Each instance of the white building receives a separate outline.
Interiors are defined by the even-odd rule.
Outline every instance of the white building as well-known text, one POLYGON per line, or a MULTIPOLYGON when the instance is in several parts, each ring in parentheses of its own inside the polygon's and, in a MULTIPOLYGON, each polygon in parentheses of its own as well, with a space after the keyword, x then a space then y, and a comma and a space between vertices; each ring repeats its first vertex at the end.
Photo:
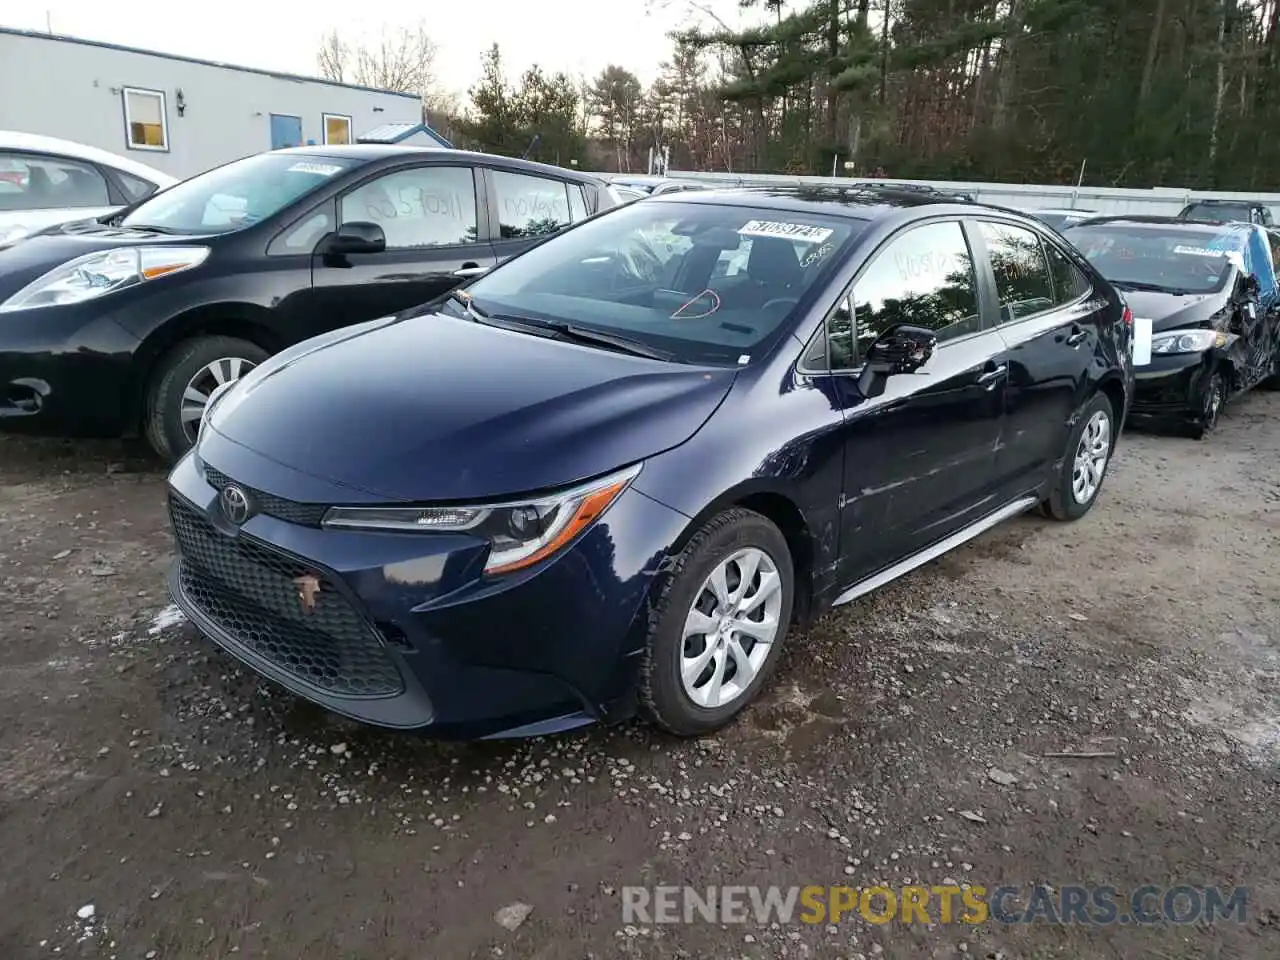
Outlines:
POLYGON ((448 145, 423 123, 421 102, 417 96, 129 48, 100 42, 0 27, 0 129, 62 137, 137 159, 182 179, 236 158, 283 146, 353 142, 382 127, 375 139, 393 139, 416 143, 436 141, 448 145))

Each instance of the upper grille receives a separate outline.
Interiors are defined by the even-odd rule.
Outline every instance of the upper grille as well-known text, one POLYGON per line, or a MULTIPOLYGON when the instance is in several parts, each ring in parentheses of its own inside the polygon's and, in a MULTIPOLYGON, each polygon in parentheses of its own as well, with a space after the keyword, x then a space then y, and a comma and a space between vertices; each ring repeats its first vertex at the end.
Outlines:
POLYGON ((404 691, 402 678, 374 630, 332 582, 322 576, 312 612, 307 613, 295 578, 318 575, 291 558, 246 537, 230 537, 219 532, 201 513, 174 496, 170 498, 170 516, 181 555, 180 584, 186 598, 242 645, 308 683, 333 694, 356 697, 388 697, 404 691))
MULTIPOLYGON (((322 504, 300 503, 246 487, 246 491, 259 512, 287 522, 305 526, 319 527, 329 506, 322 504)), ((213 468, 206 465, 204 469, 205 478, 210 485, 219 490, 233 482, 232 478, 213 468)))

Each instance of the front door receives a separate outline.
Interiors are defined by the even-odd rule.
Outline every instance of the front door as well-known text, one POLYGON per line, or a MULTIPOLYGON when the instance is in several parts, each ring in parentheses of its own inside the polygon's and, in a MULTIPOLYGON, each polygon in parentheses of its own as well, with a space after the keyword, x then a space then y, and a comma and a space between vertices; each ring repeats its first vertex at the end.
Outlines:
POLYGON ((847 305, 837 308, 832 329, 850 325, 850 309, 854 342, 835 363, 850 369, 836 380, 845 418, 845 478, 840 530, 845 582, 858 580, 925 548, 999 508, 993 466, 1001 435, 1005 371, 999 360, 1004 347, 995 331, 984 329, 972 256, 959 220, 942 220, 909 227, 888 241, 855 280, 847 305), (934 329, 938 342, 933 356, 917 373, 889 376, 882 396, 865 398, 855 384, 867 347, 879 335, 899 323, 934 329))
POLYGON ((487 172, 491 215, 495 220, 493 234, 494 252, 499 262, 524 251, 546 237, 573 223, 586 218, 587 212, 583 188, 578 184, 552 178, 489 168, 487 172))
POLYGON ((1004 360, 1008 368, 1007 423, 998 464, 1001 481, 1022 492, 1039 484, 1063 453, 1072 415, 1084 400, 1099 342, 1099 326, 1109 305, 1104 297, 1092 296, 1089 280, 1054 243, 1019 225, 984 220, 971 224, 985 249, 999 306, 998 331, 1008 347, 1004 360))
POLYGON ((395 313, 434 299, 495 265, 495 258, 489 242, 480 240, 479 210, 473 169, 464 166, 422 165, 382 173, 347 192, 338 201, 339 223, 364 222, 377 224, 387 237, 385 252, 336 256, 319 252, 313 258, 313 301, 330 327, 343 326, 395 313))
POLYGON ((302 146, 302 120, 298 116, 270 114, 270 124, 271 150, 302 146))

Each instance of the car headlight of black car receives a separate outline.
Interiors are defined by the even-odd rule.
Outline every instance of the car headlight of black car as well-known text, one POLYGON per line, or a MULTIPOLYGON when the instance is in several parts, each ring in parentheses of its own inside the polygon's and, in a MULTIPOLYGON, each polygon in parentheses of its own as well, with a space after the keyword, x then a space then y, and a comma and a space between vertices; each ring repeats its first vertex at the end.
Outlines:
POLYGON ((390 507, 333 507, 324 515, 323 526, 335 528, 429 533, 433 532, 466 533, 489 541, 491 549, 484 568, 487 574, 504 574, 528 567, 558 552, 598 519, 640 473, 640 463, 626 469, 556 493, 501 503, 456 506, 390 507))
POLYGON ((1216 347, 1226 346, 1233 339, 1233 335, 1211 329, 1193 329, 1165 331, 1153 335, 1151 350, 1154 355, 1171 355, 1197 353, 1216 347))
POLYGON ((117 248, 88 254, 69 261, 39 277, 0 304, 0 313, 79 303, 199 266, 209 255, 209 248, 196 246, 138 246, 117 248))

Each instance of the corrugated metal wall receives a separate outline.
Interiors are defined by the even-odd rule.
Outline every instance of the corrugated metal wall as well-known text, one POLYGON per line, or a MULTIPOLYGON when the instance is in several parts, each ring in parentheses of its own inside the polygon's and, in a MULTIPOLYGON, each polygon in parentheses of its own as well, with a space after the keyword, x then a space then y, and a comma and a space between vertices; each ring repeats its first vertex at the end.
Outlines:
MULTIPOLYGON (((1262 201, 1270 206, 1274 217, 1280 222, 1280 194, 1253 194, 1195 191, 1178 188, 1135 189, 962 182, 893 180, 898 183, 918 183, 968 193, 980 201, 1014 208, 1066 208, 1088 210, 1106 214, 1176 215, 1188 202, 1201 199, 1234 199, 1262 201)), ((779 184, 852 185, 867 181, 849 178, 669 171, 667 176, 707 181, 730 186, 779 184)))

